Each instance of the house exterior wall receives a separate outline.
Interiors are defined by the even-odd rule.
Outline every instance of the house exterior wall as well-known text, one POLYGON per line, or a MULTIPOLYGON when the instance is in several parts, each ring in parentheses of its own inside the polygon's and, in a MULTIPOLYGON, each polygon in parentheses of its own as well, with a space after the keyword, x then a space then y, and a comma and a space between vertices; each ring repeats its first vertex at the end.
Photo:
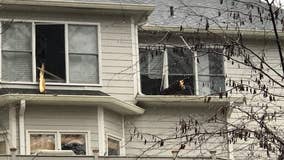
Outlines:
MULTIPOLYGON (((101 52, 101 72, 102 86, 96 87, 89 85, 76 86, 60 85, 48 85, 46 89, 51 89, 55 88, 60 89, 91 90, 100 90, 115 97, 128 102, 134 102, 134 90, 133 71, 132 67, 133 63, 132 52, 133 51, 132 44, 131 22, 129 16, 124 16, 119 14, 114 16, 113 15, 101 14, 89 13, 91 14, 83 13, 76 13, 60 12, 58 9, 52 12, 42 11, 29 12, 25 11, 5 11, 1 10, 1 19, 15 20, 25 20, 46 21, 62 23, 69 22, 75 22, 79 24, 90 23, 99 23, 101 32, 99 33, 101 38, 101 44, 100 48, 101 52)), ((12 85, 6 84, 2 84, 3 88, 15 87, 28 88, 37 88, 37 85, 21 85, 16 83, 12 85)))
POLYGON ((98 148, 98 128, 97 107, 76 106, 52 105, 28 105, 26 109, 25 116, 25 133, 27 134, 28 131, 44 131, 42 132, 54 131, 75 132, 89 132, 91 137, 89 137, 88 145, 91 149, 98 148))
MULTIPOLYGON (((145 107, 145 114, 138 116, 127 116, 125 121, 126 125, 126 154, 130 156, 135 156, 139 155, 146 156, 162 156, 169 157, 173 156, 172 151, 178 150, 180 146, 180 142, 186 139, 175 139, 176 129, 179 125, 180 120, 188 121, 190 116, 202 123, 202 127, 205 127, 208 132, 212 132, 216 129, 222 128, 222 126, 218 126, 213 123, 208 123, 208 117, 218 110, 218 106, 211 107, 199 105, 195 105, 184 107, 177 106, 176 107, 174 103, 172 107, 162 107, 164 106, 157 107, 149 106, 145 107), (155 143, 159 141, 158 137, 156 140, 152 137, 155 136, 167 139, 167 138, 171 138, 171 140, 165 140, 164 146, 160 146, 160 143, 155 143), (133 135, 135 129, 136 134, 133 135), (155 144, 157 144, 153 147, 150 147, 155 144), (145 145, 145 138, 147 142, 145 145)), ((224 153, 219 156, 222 157, 227 157, 227 146, 225 142, 226 138, 225 139, 218 137, 210 137, 207 144, 201 147, 201 148, 191 143, 190 145, 186 144, 186 148, 179 153, 179 156, 186 157, 210 156, 209 150, 215 150, 220 153, 224 153)), ((221 114, 217 116, 221 119, 225 119, 225 116, 221 114)))
MULTIPOLYGON (((239 98, 240 102, 245 95, 248 105, 244 104, 241 105, 244 111, 251 111, 253 105, 253 111, 258 111, 263 104, 269 107, 268 111, 275 111, 279 113, 279 116, 276 121, 271 121, 271 125, 281 130, 283 127, 283 102, 283 98, 279 97, 276 97, 276 102, 269 102, 269 98, 253 98, 254 95, 249 93, 242 93, 234 91, 231 96, 241 97, 239 98)), ((251 39, 245 41, 246 46, 252 50, 260 55, 265 51, 265 61, 274 69, 279 73, 282 74, 282 69, 278 51, 277 47, 273 39, 268 40, 258 39, 251 39)), ((267 156, 267 151, 259 147, 258 141, 254 141, 250 140, 246 141, 242 140, 238 140, 235 144, 231 144, 232 153, 232 157, 236 160, 247 159, 260 159, 267 156)), ((236 64, 232 65, 231 61, 225 61, 226 71, 227 76, 228 76, 227 80, 230 79, 239 82, 242 80, 244 84, 248 84, 250 82, 251 86, 258 87, 254 82, 256 77, 259 77, 259 74, 251 69, 252 68, 241 65, 236 64)), ((233 111, 228 120, 229 123, 240 124, 243 120, 245 123, 247 116, 238 110, 233 110, 233 111)), ((262 79, 262 83, 268 86, 270 92, 276 95, 283 95, 283 89, 275 84, 276 85, 272 85, 267 78, 262 79)), ((277 76, 272 70, 264 68, 264 71, 274 79, 279 82, 282 82, 281 77, 277 76)), ((260 129, 259 125, 255 123, 248 123, 251 129, 260 129)), ((275 153, 270 153, 272 159, 277 159, 274 154, 275 153)), ((257 59, 252 57, 251 59, 257 59)), ((230 87, 227 87, 228 90, 230 87)))

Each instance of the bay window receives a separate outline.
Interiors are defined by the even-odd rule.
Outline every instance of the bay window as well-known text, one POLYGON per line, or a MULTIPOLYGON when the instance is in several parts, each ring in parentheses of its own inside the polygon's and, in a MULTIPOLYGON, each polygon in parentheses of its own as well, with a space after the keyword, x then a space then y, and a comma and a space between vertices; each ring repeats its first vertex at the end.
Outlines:
POLYGON ((150 95, 168 94, 183 95, 203 95, 216 94, 221 91, 225 91, 225 87, 224 68, 223 63, 222 49, 218 48, 214 48, 198 49, 194 52, 186 47, 168 47, 161 49, 163 47, 141 47, 139 51, 140 68, 141 90, 143 94, 150 95), (168 89, 167 93, 162 91, 168 89))
POLYGON ((44 64, 46 82, 53 83, 82 84, 100 84, 99 77, 99 50, 98 25, 73 24, 69 24, 33 22, 12 22, 4 29, 5 22, 2 22, 1 49, 2 64, 1 81, 6 82, 37 82, 39 75, 39 68, 44 64))

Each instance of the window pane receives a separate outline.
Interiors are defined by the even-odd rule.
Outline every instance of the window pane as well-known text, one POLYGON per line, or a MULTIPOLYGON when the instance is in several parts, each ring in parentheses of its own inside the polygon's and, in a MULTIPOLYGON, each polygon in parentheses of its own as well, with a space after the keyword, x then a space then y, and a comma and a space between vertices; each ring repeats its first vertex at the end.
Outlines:
POLYGON ((2 36, 2 50, 21 51, 31 51, 32 45, 32 27, 31 23, 18 23, 12 22, 14 23, 4 24, 3 30, 4 28, 4 31, 4 32, 2 36), (7 30, 5 30, 6 29, 7 27, 7 30))
POLYGON ((222 92, 225 91, 225 77, 213 76, 210 77, 211 88, 211 92, 212 94, 215 93, 219 93, 221 90, 222 92))
POLYGON ((70 53, 69 56, 69 62, 70 68, 69 66, 70 74, 70 82, 77 83, 99 83, 98 66, 98 56, 96 55, 90 55, 78 54, 74 54, 70 53))
POLYGON ((30 148, 31 154, 33 154, 37 152, 39 150, 55 150, 55 135, 51 134, 31 134, 30 137, 30 148))
POLYGON ((6 81, 32 81, 32 55, 31 53, 17 52, 2 52, 2 79, 6 81))
MULTIPOLYGON (((224 74, 224 70, 223 66, 224 64, 223 60, 223 56, 216 53, 211 53, 209 56, 209 62, 210 70, 210 74, 224 74)), ((217 50, 216 52, 218 52, 217 50)), ((222 53, 221 51, 220 53, 222 53)))
POLYGON ((193 72, 193 63, 192 52, 186 48, 178 47, 174 48, 168 48, 167 53, 168 51, 168 58, 169 74, 192 74, 193 72))
POLYGON ((210 74, 209 69, 210 69, 209 66, 209 62, 208 53, 206 52, 198 52, 198 55, 197 53, 199 62, 197 65, 198 69, 198 73, 201 75, 206 75, 210 74))
POLYGON ((81 134, 62 134, 61 137, 61 149, 64 150, 71 150, 77 155, 86 155, 86 143, 85 136, 81 134))
POLYGON ((163 51, 157 50, 147 50, 142 48, 141 47, 139 51, 140 61, 140 69, 141 83, 142 93, 146 94, 147 95, 156 95, 160 94, 160 90, 162 82, 163 64, 163 51))
POLYGON ((120 142, 116 140, 109 138, 108 139, 108 155, 120 155, 120 142))
POLYGON ((97 43, 97 27, 95 26, 91 26, 73 25, 69 25, 69 29, 68 27, 69 33, 69 52, 74 53, 80 53, 97 54, 98 52, 97 43))
MULTIPOLYGON (((6 142, 4 140, 0 140, 0 154, 6 154, 6 142)), ((0 135, 0 136, 4 136, 2 135, 0 135)))

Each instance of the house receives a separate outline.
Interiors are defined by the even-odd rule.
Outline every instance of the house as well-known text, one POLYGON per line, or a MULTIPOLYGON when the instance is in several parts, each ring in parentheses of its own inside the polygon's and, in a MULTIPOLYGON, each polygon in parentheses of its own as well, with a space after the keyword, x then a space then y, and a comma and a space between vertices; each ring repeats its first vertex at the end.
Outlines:
MULTIPOLYGON (((98 151, 100 156, 106 159, 115 159, 121 157, 125 159, 134 159, 138 156, 153 157, 157 159, 172 159, 173 153, 180 148, 179 139, 175 139, 162 145, 160 140, 160 147, 155 145, 151 147, 161 137, 169 137, 174 135, 179 122, 190 117, 204 123, 204 127, 210 130, 223 128, 227 126, 207 122, 209 117, 216 116, 226 122, 231 118, 229 112, 217 112, 223 107, 239 102, 238 94, 227 97, 217 94, 226 90, 226 76, 233 80, 245 79, 250 76, 250 70, 233 65, 222 56, 208 53, 220 53, 224 52, 223 39, 206 33, 209 28, 217 34, 222 34, 212 22, 192 15, 196 11, 204 12, 208 16, 218 14, 215 9, 205 8, 209 6, 224 7, 213 0, 206 0, 202 1, 194 0, 186 3, 204 7, 192 7, 182 8, 183 4, 178 0, 167 1, 163 0, 148 1, 136 0, 110 0, 106 1, 90 0, 1 0, 0 5, 1 31, 0 40, 1 48, 0 55, 1 69, 0 102, 1 106, 0 115, 1 128, 0 135, 0 159, 6 159, 7 155, 16 152, 17 156, 28 158, 44 155, 51 160, 64 155, 68 155, 68 159, 93 159, 93 155, 98 151), (40 74, 44 73, 45 87, 41 94, 39 89, 40 74), (210 99, 206 99, 205 95, 211 95, 210 99), (195 46, 194 52, 190 49, 195 46), (204 99, 209 102, 204 104, 204 99)), ((239 154, 235 156, 231 153, 232 145, 228 143, 226 137, 212 136, 206 145, 185 148, 178 154, 186 159, 209 159, 216 150, 218 158, 231 159, 241 159, 243 155, 239 154)), ((257 21, 241 26, 245 40, 253 49, 261 51, 265 45, 265 50, 269 53, 268 58, 278 65, 277 53, 272 42, 273 33, 267 33, 269 36, 263 40, 263 29, 257 21)), ((224 25, 229 29, 226 33, 233 36, 239 33, 233 29, 234 23, 223 19, 224 25)))

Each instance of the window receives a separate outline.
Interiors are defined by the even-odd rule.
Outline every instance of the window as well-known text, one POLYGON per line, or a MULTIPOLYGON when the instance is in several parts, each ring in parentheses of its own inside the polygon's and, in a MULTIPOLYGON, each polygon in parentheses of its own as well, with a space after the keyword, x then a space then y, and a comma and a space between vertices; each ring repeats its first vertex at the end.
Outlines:
POLYGON ((29 131, 28 134, 29 141, 27 147, 30 154, 35 154, 41 150, 71 150, 77 155, 86 155, 88 150, 87 149, 87 133, 85 133, 75 132, 77 133, 58 131, 54 132, 50 131, 42 132, 44 131, 29 131))
POLYGON ((120 140, 117 138, 111 137, 113 136, 108 136, 107 142, 108 140, 107 145, 108 146, 107 151, 109 156, 116 155, 120 155, 120 140))
MULTIPOLYGON (((99 80, 99 72, 98 25, 63 24, 43 23, 13 22, 3 31, 2 38, 2 81, 9 82, 36 82, 39 78, 39 69, 43 64, 45 68, 45 76, 46 82, 54 83, 89 84, 97 84, 101 83, 99 80)), ((3 25, 6 22, 2 22, 3 25)))
POLYGON ((0 138, 0 154, 6 154, 7 153, 6 150, 6 144, 5 140, 1 140, 0 138))
POLYGON ((223 61, 223 56, 215 53, 222 53, 222 49, 199 49, 195 55, 191 50, 186 47, 168 47, 162 50, 161 47, 149 47, 143 48, 141 47, 139 51, 140 61, 140 66, 141 88, 143 94, 150 95, 168 94, 181 95, 205 95, 217 93, 225 90, 225 83, 223 61), (195 58, 197 59, 195 62, 195 58))

